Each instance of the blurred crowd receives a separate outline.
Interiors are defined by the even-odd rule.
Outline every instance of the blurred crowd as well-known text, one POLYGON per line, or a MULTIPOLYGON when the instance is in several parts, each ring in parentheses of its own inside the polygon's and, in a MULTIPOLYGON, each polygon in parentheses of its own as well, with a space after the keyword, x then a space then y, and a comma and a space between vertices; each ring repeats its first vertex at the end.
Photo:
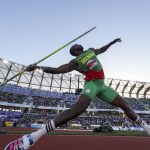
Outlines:
MULTIPOLYGON (((73 106, 76 102, 78 100, 79 94, 71 93, 61 93, 54 91, 53 92, 49 91, 34 89, 7 84, 8 85, 2 86, 0 88, 0 102, 5 102, 13 104, 20 104, 34 106, 34 109, 30 109, 28 107, 26 108, 19 108, 21 112, 16 112, 14 109, 10 108, 6 110, 1 108, 0 113, 0 125, 2 125, 2 122, 6 121, 14 121, 17 125, 21 126, 23 125, 30 126, 32 122, 33 123, 38 122, 44 123, 46 120, 51 119, 55 116, 59 114, 61 111, 56 109, 49 110, 45 110, 35 109, 39 107, 40 106, 46 107, 69 108, 73 106)), ((71 128, 71 124, 80 124, 82 128, 87 129, 92 128, 92 125, 98 125, 106 123, 104 122, 108 122, 113 126, 137 126, 133 124, 121 113, 120 115, 119 111, 112 111, 114 110, 118 110, 119 108, 114 107, 103 101, 97 98, 94 98, 90 104, 89 109, 93 110, 93 111, 87 111, 77 118, 68 122, 65 126, 71 128), (94 110, 95 109, 100 109, 102 110, 95 111, 94 110)), ((138 111, 145 111, 150 110, 150 101, 146 99, 126 98, 125 99, 125 100, 130 106, 133 110, 138 111)), ((150 116, 150 115, 146 114, 140 114, 144 120, 148 122, 149 124, 150 116)))
MULTIPOLYGON (((20 104, 31 104, 37 106, 41 106, 60 107, 64 107, 68 108, 75 104, 78 99, 79 95, 80 94, 68 93, 62 93, 54 91, 53 92, 49 91, 42 90, 36 89, 32 89, 24 87, 17 86, 8 84, 9 85, 7 85, 0 87, 0 102, 4 102, 20 104)), ((126 101, 130 106, 133 110, 137 110, 142 111, 150 109, 150 101, 146 99, 127 98, 125 98, 126 101)), ((116 107, 112 106, 105 102, 100 100, 99 98, 94 98, 96 99, 93 99, 90 105, 90 108, 93 109, 117 109, 116 107)))

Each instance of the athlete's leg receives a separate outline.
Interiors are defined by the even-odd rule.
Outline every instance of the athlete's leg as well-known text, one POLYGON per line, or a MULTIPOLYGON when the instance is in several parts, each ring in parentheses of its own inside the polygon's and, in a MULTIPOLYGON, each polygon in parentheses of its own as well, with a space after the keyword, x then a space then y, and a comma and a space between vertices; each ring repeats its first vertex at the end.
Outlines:
POLYGON ((84 94, 81 94, 78 101, 77 102, 73 107, 64 111, 57 116, 49 122, 46 123, 43 128, 38 130, 39 131, 34 132, 29 135, 25 135, 21 138, 8 144, 4 150, 9 150, 10 146, 11 148, 13 147, 17 144, 15 143, 19 144, 16 146, 21 147, 22 147, 23 150, 27 150, 32 145, 39 139, 48 132, 53 130, 57 127, 78 116, 83 112, 84 112, 89 105, 91 100, 92 99, 88 96, 84 94))
POLYGON ((133 121, 142 127, 146 130, 149 136, 150 136, 150 126, 137 115, 130 107, 123 98, 124 97, 122 97, 115 91, 111 88, 107 86, 105 86, 104 90, 100 93, 99 97, 104 101, 109 103, 110 104, 121 108, 127 116, 128 117, 133 121))
POLYGON ((123 98, 119 95, 117 95, 113 101, 109 103, 115 106, 120 107, 125 113, 132 121, 136 121, 138 116, 130 107, 123 98))
POLYGON ((115 106, 120 107, 130 119, 142 127, 143 127, 144 130, 146 130, 148 135, 150 136, 150 125, 149 125, 143 120, 139 117, 140 116, 136 114, 129 106, 125 101, 120 95, 117 95, 114 100, 109 104, 111 104, 115 106))
POLYGON ((132 121, 136 121, 138 117, 138 116, 130 107, 123 98, 124 97, 122 97, 115 91, 110 87, 109 87, 105 85, 104 86, 103 85, 104 89, 100 94, 99 97, 104 101, 109 103, 110 104, 121 108, 125 113, 132 121))
POLYGON ((55 128, 60 126, 64 124, 68 121, 75 118, 85 111, 88 106, 89 106, 91 99, 90 97, 83 94, 81 94, 76 104, 71 108, 64 111, 57 116, 52 120, 49 122, 47 122, 43 128, 31 134, 32 138, 34 143, 41 137, 48 132, 55 129, 55 128))
POLYGON ((70 120, 78 116, 85 111, 88 106, 89 106, 91 99, 89 96, 82 94, 81 94, 78 101, 77 102, 71 109, 68 109, 64 111, 57 116, 53 119, 55 126, 56 127, 57 127, 64 124, 65 123, 69 120, 70 120))

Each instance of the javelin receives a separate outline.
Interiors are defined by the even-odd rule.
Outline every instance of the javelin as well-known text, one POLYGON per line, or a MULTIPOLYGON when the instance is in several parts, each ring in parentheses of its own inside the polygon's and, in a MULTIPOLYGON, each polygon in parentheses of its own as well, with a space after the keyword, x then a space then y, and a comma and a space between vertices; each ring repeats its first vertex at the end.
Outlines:
MULTIPOLYGON (((36 65, 48 58, 53 55, 57 52, 64 48, 70 44, 77 40, 88 33, 95 29, 97 27, 94 27, 92 28, 79 36, 76 38, 65 44, 52 52, 43 58, 38 61, 33 64, 36 65)), ((18 76, 19 75, 23 74, 26 70, 27 69, 23 69, 23 70, 19 72, 19 73, 8 79, 2 82, 0 85, 1 86, 7 83, 11 80, 18 76)))

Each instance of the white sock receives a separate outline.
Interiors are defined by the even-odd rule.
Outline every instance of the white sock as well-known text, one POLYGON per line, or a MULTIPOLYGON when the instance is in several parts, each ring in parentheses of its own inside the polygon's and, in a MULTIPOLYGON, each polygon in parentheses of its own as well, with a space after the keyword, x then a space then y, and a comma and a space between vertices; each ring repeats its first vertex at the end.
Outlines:
POLYGON ((143 129, 147 131, 147 130, 149 127, 149 126, 146 122, 142 120, 142 122, 140 126, 144 128, 143 129))
POLYGON ((149 126, 147 123, 138 116, 135 122, 136 123, 141 126, 144 130, 147 130, 147 126, 149 126))
POLYGON ((55 129, 55 125, 52 119, 51 121, 46 123, 43 128, 42 128, 35 132, 31 133, 31 136, 33 140, 33 142, 34 144, 37 140, 38 142, 38 138, 39 139, 48 132, 54 130, 55 129))

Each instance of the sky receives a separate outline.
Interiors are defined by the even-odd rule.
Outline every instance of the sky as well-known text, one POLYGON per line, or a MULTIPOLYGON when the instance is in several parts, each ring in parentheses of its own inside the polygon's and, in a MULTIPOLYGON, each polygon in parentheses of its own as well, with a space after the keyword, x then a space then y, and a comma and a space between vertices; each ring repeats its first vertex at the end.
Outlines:
POLYGON ((65 63, 67 63, 73 58, 69 53, 69 49, 74 44, 81 44, 86 50, 90 47, 99 48, 110 42, 116 38, 122 38, 122 43, 117 43, 109 48, 106 52, 98 56, 99 59, 103 65, 106 77, 107 78, 138 81, 146 82, 150 82, 150 8, 150 0, 127 0, 123 1, 119 0, 12 0, 0 0, 0 57, 20 64, 27 65, 34 63, 41 59, 47 55, 96 25, 97 28, 83 37, 73 43, 47 59, 38 65, 46 66, 57 67, 65 63))

